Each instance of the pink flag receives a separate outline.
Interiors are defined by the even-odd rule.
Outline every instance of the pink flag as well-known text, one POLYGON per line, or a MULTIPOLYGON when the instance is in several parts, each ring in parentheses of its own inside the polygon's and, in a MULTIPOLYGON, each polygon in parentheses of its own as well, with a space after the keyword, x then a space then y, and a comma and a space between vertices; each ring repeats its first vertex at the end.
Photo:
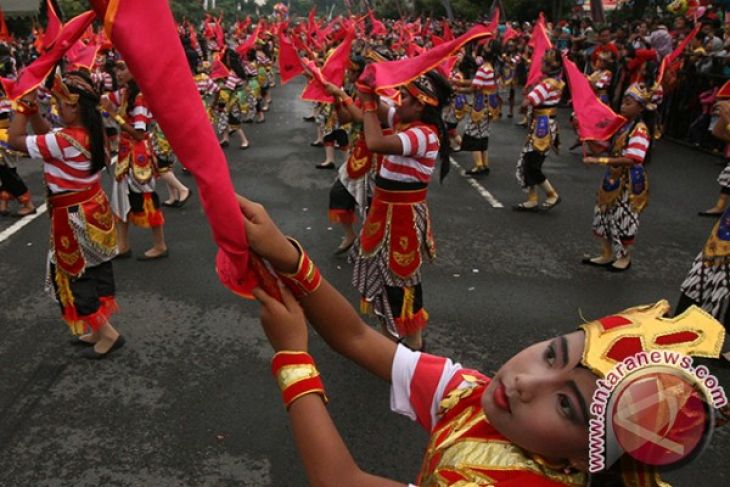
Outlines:
POLYGON ((87 45, 78 40, 66 54, 66 58, 73 69, 83 69, 90 71, 94 64, 97 56, 97 54, 101 47, 101 43, 93 42, 87 45))
POLYGON ((194 176, 200 192, 200 199, 219 249, 216 259, 216 269, 222 283, 235 292, 244 295, 259 283, 268 292, 278 293, 276 284, 269 285, 256 257, 250 253, 242 214, 236 198, 226 159, 200 98, 167 1, 131 0, 90 0, 104 23, 107 34, 123 57, 145 97, 156 120, 167 137, 174 152, 194 176))
POLYGON ((47 0, 47 16, 48 20, 43 38, 43 45, 44 49, 49 49, 58 36, 62 28, 62 24, 51 0, 47 0))
POLYGON ((96 15, 91 11, 87 11, 72 19, 63 26, 51 48, 26 67, 22 69, 16 80, 0 79, 9 100, 15 100, 32 91, 42 84, 55 67, 56 63, 63 57, 66 52, 85 32, 87 28, 93 21, 96 15))
POLYGON ((571 94, 574 111, 578 122, 577 126, 579 137, 582 141, 589 140, 601 141, 610 139, 627 121, 623 116, 617 114, 608 106, 602 102, 595 93, 587 79, 573 62, 563 55, 564 67, 571 94))
POLYGON ((324 80, 328 81, 339 87, 343 85, 346 69, 349 61, 352 43, 354 36, 354 31, 350 29, 345 39, 331 54, 326 60, 321 71, 311 69, 312 63, 307 63, 307 67, 312 71, 314 77, 307 85, 301 95, 301 100, 329 103, 334 103, 334 97, 327 92, 324 84, 324 80))
POLYGON ((416 57, 406 59, 369 64, 357 82, 359 89, 366 91, 374 90, 381 94, 385 94, 388 88, 392 88, 403 85, 413 80, 422 74, 439 66, 445 59, 454 54, 464 45, 476 39, 494 35, 490 27, 481 24, 477 24, 461 36, 449 42, 444 43, 416 57))
POLYGON ((514 29, 510 26, 506 25, 505 31, 502 37, 502 41, 504 45, 505 44, 511 40, 515 38, 519 37, 520 34, 514 29))
POLYGON ((542 63, 545 52, 553 46, 547 35, 545 27, 545 22, 544 18, 541 14, 539 19, 534 28, 530 42, 533 47, 533 54, 526 85, 532 86, 538 83, 542 76, 542 63))
POLYGON ((278 61, 281 83, 285 84, 298 75, 304 72, 302 65, 296 50, 290 41, 286 37, 283 32, 280 31, 278 35, 279 41, 279 50, 278 61))

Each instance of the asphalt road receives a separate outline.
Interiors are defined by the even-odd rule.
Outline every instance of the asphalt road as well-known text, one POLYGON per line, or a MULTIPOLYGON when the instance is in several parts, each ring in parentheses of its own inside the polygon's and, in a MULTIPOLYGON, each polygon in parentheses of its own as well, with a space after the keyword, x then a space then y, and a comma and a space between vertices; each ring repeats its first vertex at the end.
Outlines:
MULTIPOLYGON (((168 260, 144 263, 131 260, 115 263, 120 311, 112 321, 128 339, 127 347, 109 359, 93 364, 78 358, 55 304, 42 291, 48 227, 45 214, 0 243, 0 447, 0 486, 306 486, 277 389, 269 371, 270 349, 258 324, 258 306, 233 296, 218 283, 213 266, 215 250, 196 196, 185 208, 166 211, 166 232, 171 254, 168 260)), ((425 302, 432 319, 427 335, 430 350, 489 373, 526 345, 576 328, 583 316, 589 319, 661 298, 676 302, 679 286, 714 222, 694 215, 714 202, 718 189, 715 179, 722 167, 722 160, 669 142, 659 142, 650 167, 651 201, 644 213, 632 270, 617 275, 579 265, 582 257, 598 250, 591 233, 592 207, 602 170, 583 167, 578 153, 549 157, 546 173, 563 196, 563 203, 547 215, 517 214, 508 208, 524 198, 513 176, 524 133, 507 118, 493 126, 490 151, 492 174, 478 181, 492 197, 488 199, 455 170, 442 185, 433 182, 429 196, 438 248, 438 260, 424 268, 425 302)), ((355 304, 358 296, 350 284, 351 268, 344 259, 332 256, 341 233, 326 220, 328 192, 335 174, 312 167, 323 160, 323 150, 309 147, 316 127, 301 120, 310 106, 295 99, 302 85, 295 82, 274 91, 274 103, 265 124, 245 126, 252 143, 249 151, 227 148, 231 173, 238 191, 264 203, 284 231, 298 237, 327 277, 355 304)), ((331 401, 328 407, 361 468, 405 482, 415 480, 427 438, 417 425, 388 411, 388 386, 329 350, 318 337, 311 338, 311 353, 317 358, 331 401)), ((668 476, 674 485, 724 486, 730 484, 730 427, 717 431, 709 448, 696 462, 668 476)), ((21 169, 39 204, 43 202, 39 161, 23 160, 21 169)), ((132 230, 133 250, 139 254, 151 244, 149 231, 132 230)), ((714 368, 723 385, 730 386, 730 371, 714 368)), ((471 167, 469 154, 455 154, 455 160, 465 168, 471 167)), ((563 123, 564 146, 571 144, 573 133, 563 123)), ((0 232, 15 222, 0 218, 0 232)), ((192 185, 190 176, 179 176, 192 185)))

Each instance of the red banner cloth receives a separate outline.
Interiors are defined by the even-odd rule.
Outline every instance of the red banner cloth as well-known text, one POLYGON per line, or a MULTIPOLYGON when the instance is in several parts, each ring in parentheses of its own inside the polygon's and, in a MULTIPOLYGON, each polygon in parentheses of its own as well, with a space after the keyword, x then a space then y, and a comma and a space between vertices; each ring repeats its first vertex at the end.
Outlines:
MULTIPOLYGON (((334 97, 327 92, 323 80, 328 81, 339 87, 343 84, 346 70, 350 57, 351 47, 354 37, 354 31, 350 29, 345 39, 326 60, 322 68, 320 73, 313 71, 314 77, 309 82, 300 96, 301 100, 328 103, 334 103, 334 97)), ((311 67, 313 63, 307 63, 307 67, 311 67)))
POLYGON ((87 45, 78 40, 66 54, 66 57, 72 69, 83 69, 91 71, 96 59, 97 54, 101 47, 101 43, 93 42, 87 45))
POLYGON ((252 34, 240 45, 236 48, 236 52, 239 56, 244 57, 247 55, 248 51, 255 47, 255 44, 258 38, 262 28, 262 24, 260 21, 255 28, 252 34))
POLYGON ((47 10, 47 19, 48 19, 44 35, 43 36, 43 48, 46 49, 50 48, 60 33, 62 27, 62 23, 57 13, 51 0, 46 0, 47 10))
POLYGON ((358 80, 358 88, 366 90, 374 90, 380 94, 385 94, 388 89, 403 85, 415 79, 422 74, 439 66, 445 59, 454 54, 464 45, 476 39, 494 35, 491 26, 478 24, 461 36, 449 42, 444 43, 416 57, 406 59, 369 64, 358 80))
POLYGON ((85 32, 95 18, 94 12, 87 11, 72 19, 63 26, 52 47, 39 57, 32 63, 21 70, 16 80, 0 79, 9 100, 16 100, 35 89, 42 84, 55 67, 57 63, 85 32))
POLYGON ((292 44, 282 31, 278 32, 279 44, 279 50, 278 61, 280 77, 282 85, 304 72, 304 70, 296 50, 292 44))
POLYGON ((593 90, 588 80, 573 62, 563 55, 564 68, 572 97, 572 102, 576 118, 579 137, 582 141, 589 140, 602 141, 610 139, 627 121, 623 116, 617 114, 608 106, 600 100, 593 90))
POLYGON ((226 159, 197 91, 195 82, 178 35, 168 2, 143 0, 92 0, 92 4, 104 22, 106 33, 123 57, 145 97, 154 115, 176 154, 194 176, 200 193, 200 199, 219 249, 216 259, 216 269, 223 284, 238 294, 247 295, 257 283, 253 272, 249 272, 251 259, 244 224, 244 220, 237 202, 226 159))
POLYGON ((542 75, 542 62, 546 51, 553 47, 551 42, 547 35, 544 18, 542 14, 534 27, 530 43, 533 47, 533 54, 526 84, 526 86, 532 86, 540 82, 542 75))
POLYGON ((516 38, 520 36, 520 34, 514 29, 511 26, 507 25, 505 29, 505 31, 502 37, 502 43, 505 44, 511 40, 516 38))

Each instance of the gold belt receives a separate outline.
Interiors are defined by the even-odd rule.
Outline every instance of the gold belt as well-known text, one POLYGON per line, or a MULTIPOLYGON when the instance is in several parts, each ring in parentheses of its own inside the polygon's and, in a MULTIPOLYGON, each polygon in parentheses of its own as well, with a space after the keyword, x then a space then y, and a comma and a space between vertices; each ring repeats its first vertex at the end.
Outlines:
POLYGON ((539 109, 535 109, 534 114, 537 116, 551 116, 549 117, 555 116, 557 112, 556 108, 541 108, 539 109))

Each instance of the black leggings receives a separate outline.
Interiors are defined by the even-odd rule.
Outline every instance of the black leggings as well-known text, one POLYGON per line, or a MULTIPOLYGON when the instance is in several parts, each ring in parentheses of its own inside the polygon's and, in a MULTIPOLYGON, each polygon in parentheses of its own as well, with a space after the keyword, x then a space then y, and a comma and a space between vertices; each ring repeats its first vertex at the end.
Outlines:
POLYGON ((525 154, 523 160, 523 171, 525 183, 528 186, 535 186, 544 182, 546 178, 542 171, 542 166, 546 158, 546 155, 534 150, 525 154))
POLYGON ((0 165, 0 192, 6 192, 12 195, 16 199, 20 198, 23 195, 28 192, 28 188, 18 174, 16 169, 4 165, 0 165))

